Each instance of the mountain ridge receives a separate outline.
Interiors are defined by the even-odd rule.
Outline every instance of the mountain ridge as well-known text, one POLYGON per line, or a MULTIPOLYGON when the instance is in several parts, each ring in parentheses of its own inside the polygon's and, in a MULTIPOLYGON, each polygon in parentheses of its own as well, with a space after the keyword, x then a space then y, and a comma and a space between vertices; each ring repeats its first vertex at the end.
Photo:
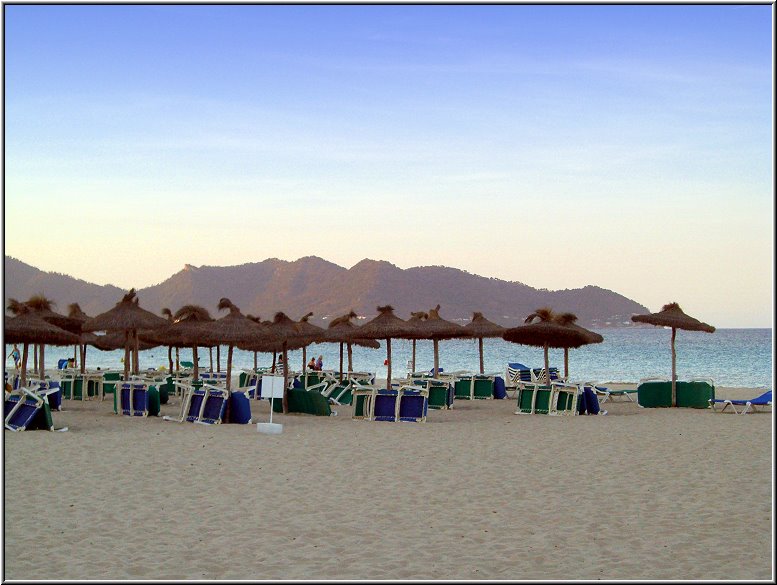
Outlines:
MULTIPOLYGON (((523 283, 473 274, 459 268, 435 265, 402 269, 387 261, 365 258, 348 269, 316 256, 305 256, 291 262, 274 258, 231 266, 187 265, 160 283, 136 290, 142 307, 157 314, 165 307, 174 311, 186 304, 203 305, 215 319, 221 316, 215 308, 220 298, 227 297, 244 313, 270 320, 276 312, 283 311, 295 320, 311 310, 315 315, 310 321, 325 325, 326 320, 354 310, 362 317, 369 318, 377 314, 377 305, 391 304, 399 317, 408 318, 411 311, 426 310, 440 304, 442 318, 461 323, 471 320, 473 311, 481 311, 488 319, 505 326, 515 326, 538 307, 550 306, 554 311, 575 313, 583 327, 630 326, 630 314, 650 312, 646 307, 614 291, 593 285, 580 288, 555 290, 537 289, 523 283)), ((96 315, 113 307, 127 290, 111 285, 99 285, 65 274, 42 271, 15 258, 5 256, 5 307, 11 297, 23 301, 35 294, 43 294, 56 302, 55 309, 64 313, 70 303, 77 302, 88 315, 96 315)))

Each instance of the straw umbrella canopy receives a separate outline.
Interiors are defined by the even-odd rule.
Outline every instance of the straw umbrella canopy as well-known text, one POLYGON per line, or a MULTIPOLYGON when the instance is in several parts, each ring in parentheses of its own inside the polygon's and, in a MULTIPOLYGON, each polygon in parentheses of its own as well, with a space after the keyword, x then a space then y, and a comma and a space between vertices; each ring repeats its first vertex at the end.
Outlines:
MULTIPOLYGON (((47 322, 67 331, 77 335, 81 333, 81 323, 76 319, 72 319, 53 311, 52 308, 56 303, 41 294, 31 296, 26 302, 22 303, 14 299, 9 299, 9 304, 8 309, 15 314, 19 314, 28 310, 33 312, 47 322)), ((42 371, 42 364, 44 357, 44 343, 35 344, 36 368, 42 371), (40 346, 40 358, 37 357, 38 354, 37 347, 40 346)))
MULTIPOLYGON (((604 337, 595 332, 589 330, 575 323, 577 316, 572 313, 567 312, 555 316, 555 321, 560 324, 571 328, 581 333, 586 341, 582 345, 601 343, 604 341, 604 337)), ((568 356, 570 347, 564 347, 564 377, 568 379, 568 356)))
MULTIPOLYGON (((23 353, 20 385, 26 385, 26 364, 28 352, 28 343, 36 344, 67 345, 78 343, 79 336, 60 328, 46 321, 31 309, 5 321, 4 326, 4 336, 7 343, 23 343, 23 353)), ((43 355, 41 350, 39 375, 41 379, 45 379, 45 371, 43 355)))
POLYGON ((356 318, 357 314, 353 311, 348 312, 350 313, 337 317, 331 321, 326 331, 326 341, 339 343, 339 348, 340 364, 339 362, 340 381, 343 377, 343 365, 344 345, 347 345, 348 361, 348 370, 353 371, 352 356, 352 344, 375 349, 380 347, 379 342, 371 339, 353 339, 351 335, 358 327, 351 323, 351 319, 356 318))
POLYGON ((394 315, 392 305, 377 306, 379 314, 370 321, 348 333, 343 332, 345 336, 354 339, 385 339, 387 350, 387 389, 391 389, 391 373, 392 369, 391 350, 391 339, 395 338, 414 339, 425 338, 424 334, 414 325, 394 315))
POLYGON ((134 340, 137 356, 137 345, 139 341, 137 335, 138 329, 157 329, 167 325, 167 321, 148 311, 139 307, 138 301, 135 297, 136 293, 133 287, 113 308, 85 321, 82 326, 82 331, 120 331, 124 333, 125 339, 125 356, 124 373, 125 379, 129 378, 131 345, 134 340))
POLYGON ((551 347, 555 348, 578 347, 586 343, 586 337, 582 332, 556 322, 554 313, 548 307, 537 310, 526 318, 525 324, 517 327, 506 329, 502 336, 505 340, 516 343, 544 348, 544 361, 546 377, 546 381, 549 381, 549 366, 548 349, 551 347))
POLYGON ((197 350, 198 346, 205 345, 204 339, 207 334, 208 327, 213 321, 208 311, 199 305, 183 305, 174 315, 173 323, 168 325, 165 320, 165 326, 155 330, 143 332, 141 335, 144 340, 163 345, 169 345, 192 348, 194 368, 193 381, 199 380, 199 360, 197 350))
POLYGON ((646 323, 657 326, 669 327, 672 329, 671 340, 672 370, 672 406, 676 406, 676 357, 675 342, 677 329, 682 329, 692 331, 699 331, 711 333, 715 333, 715 327, 689 316, 683 312, 678 303, 673 302, 663 306, 660 312, 656 313, 641 315, 634 315, 631 317, 632 321, 637 322, 646 323))
POLYGON ((418 329, 423 332, 425 338, 432 339, 433 343, 434 357, 434 362, 433 375, 437 375, 439 371, 439 341, 442 339, 448 339, 460 337, 465 337, 466 333, 461 326, 443 319, 439 315, 440 304, 434 308, 429 310, 427 319, 419 323, 418 329))
POLYGON ((479 353, 479 358, 480 374, 484 374, 484 363, 483 338, 492 338, 501 337, 505 330, 505 328, 486 319, 481 312, 474 312, 470 323, 463 326, 463 329, 469 337, 478 339, 479 353))
POLYGON ((233 304, 228 298, 221 298, 218 304, 218 311, 229 309, 229 313, 223 317, 209 324, 201 338, 205 343, 228 344, 226 388, 229 392, 231 388, 231 378, 233 351, 235 345, 242 342, 261 341, 269 339, 272 334, 266 326, 257 323, 243 315, 238 307, 233 304))

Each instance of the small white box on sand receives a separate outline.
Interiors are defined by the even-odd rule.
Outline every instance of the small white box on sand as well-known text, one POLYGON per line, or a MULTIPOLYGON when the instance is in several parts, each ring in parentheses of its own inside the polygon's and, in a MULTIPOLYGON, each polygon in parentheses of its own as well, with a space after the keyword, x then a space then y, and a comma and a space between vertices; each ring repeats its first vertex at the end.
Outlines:
POLYGON ((271 434, 278 434, 282 433, 283 425, 278 423, 257 423, 257 431, 262 433, 271 434))

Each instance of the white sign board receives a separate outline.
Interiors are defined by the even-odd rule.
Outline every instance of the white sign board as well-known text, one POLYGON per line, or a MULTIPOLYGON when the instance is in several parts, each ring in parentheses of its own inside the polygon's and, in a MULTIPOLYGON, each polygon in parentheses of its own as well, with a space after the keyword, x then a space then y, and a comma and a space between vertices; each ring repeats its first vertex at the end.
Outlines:
POLYGON ((261 397, 269 399, 273 398, 278 399, 283 399, 284 376, 264 374, 261 379, 261 397))

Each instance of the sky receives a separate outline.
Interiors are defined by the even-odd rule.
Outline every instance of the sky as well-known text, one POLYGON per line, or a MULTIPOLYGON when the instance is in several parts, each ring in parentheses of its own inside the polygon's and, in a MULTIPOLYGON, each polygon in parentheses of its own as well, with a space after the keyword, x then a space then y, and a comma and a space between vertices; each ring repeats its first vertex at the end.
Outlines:
POLYGON ((94 283, 139 288, 159 283, 189 264, 222 266, 314 255, 348 268, 365 258, 386 260, 400 267, 439 265, 552 290, 595 285, 618 292, 656 311, 674 300, 689 314, 718 327, 771 327, 774 319, 773 6, 758 5, 5 5, 4 12, 4 253, 43 270, 65 273, 94 283))

